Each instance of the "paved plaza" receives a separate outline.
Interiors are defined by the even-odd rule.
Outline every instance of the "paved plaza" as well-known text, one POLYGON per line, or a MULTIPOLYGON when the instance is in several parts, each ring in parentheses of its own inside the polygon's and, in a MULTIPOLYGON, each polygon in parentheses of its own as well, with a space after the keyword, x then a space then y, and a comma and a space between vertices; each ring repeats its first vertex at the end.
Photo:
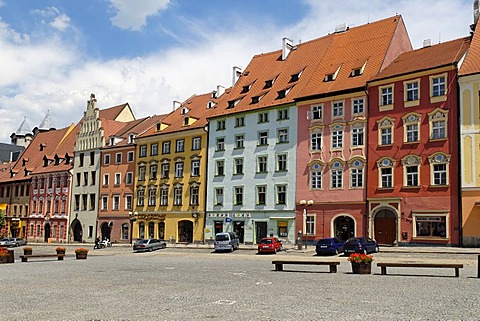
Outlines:
MULTIPOLYGON (((432 252, 418 250, 382 251, 374 255, 376 262, 397 260, 402 261, 456 262, 465 264, 458 278, 454 277, 454 269, 392 269, 387 276, 380 275, 380 269, 374 265, 371 275, 352 275, 350 264, 345 257, 313 257, 313 249, 298 251, 292 249, 273 255, 256 255, 254 250, 240 250, 233 253, 214 253, 208 248, 197 249, 173 247, 149 253, 133 253, 129 247, 119 246, 90 252, 87 260, 75 260, 73 246, 68 245, 66 260, 37 259, 24 263, 17 258, 15 263, 0 265, 0 279, 4 293, 0 320, 268 320, 478 320, 480 316, 480 280, 477 276, 478 250, 451 250, 432 252), (337 274, 329 274, 327 266, 285 266, 285 272, 274 272, 271 261, 278 258, 340 260, 340 265, 337 274)), ((34 253, 54 253, 55 246, 34 246, 34 253)), ((21 254, 21 248, 16 248, 16 257, 21 254)))

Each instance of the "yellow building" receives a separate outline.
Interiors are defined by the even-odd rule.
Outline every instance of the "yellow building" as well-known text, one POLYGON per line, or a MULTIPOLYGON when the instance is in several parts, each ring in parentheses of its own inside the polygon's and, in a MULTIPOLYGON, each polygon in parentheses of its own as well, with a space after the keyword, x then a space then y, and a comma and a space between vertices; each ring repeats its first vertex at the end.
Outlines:
POLYGON ((460 129, 461 139, 460 143, 461 153, 461 180, 462 218, 462 231, 463 245, 469 247, 480 247, 480 139, 480 118, 479 103, 480 81, 480 29, 478 21, 478 16, 475 16, 475 24, 471 26, 474 32, 472 41, 469 50, 461 67, 459 73, 460 123, 460 129))
POLYGON ((134 210, 131 214, 130 218, 133 228, 133 239, 154 237, 172 242, 199 243, 203 242, 203 231, 205 219, 205 206, 207 155, 207 116, 213 111, 216 98, 214 93, 191 97, 154 126, 136 138, 136 158, 134 210))

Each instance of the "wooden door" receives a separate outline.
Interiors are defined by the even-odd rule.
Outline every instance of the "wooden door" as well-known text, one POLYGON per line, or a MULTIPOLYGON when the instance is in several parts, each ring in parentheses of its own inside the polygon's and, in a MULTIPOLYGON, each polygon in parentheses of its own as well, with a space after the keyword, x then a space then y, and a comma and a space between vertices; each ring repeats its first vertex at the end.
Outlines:
POLYGON ((389 245, 393 245, 396 239, 396 215, 390 210, 380 210, 376 215, 374 220, 375 240, 380 244, 389 245))

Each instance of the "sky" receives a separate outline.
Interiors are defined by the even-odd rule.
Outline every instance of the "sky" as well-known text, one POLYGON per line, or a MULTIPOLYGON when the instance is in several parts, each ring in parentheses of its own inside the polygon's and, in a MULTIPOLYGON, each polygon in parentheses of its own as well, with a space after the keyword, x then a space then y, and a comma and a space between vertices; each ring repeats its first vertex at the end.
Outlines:
POLYGON ((335 31, 336 26, 344 23, 352 27, 400 14, 404 20, 414 49, 422 47, 424 39, 431 39, 433 44, 469 35, 473 17, 473 0, 240 0, 0 0, 0 115, 2 122, 0 129, 0 142, 10 143, 10 135, 16 131, 25 117, 30 128, 38 127, 48 112, 56 128, 62 128, 81 120, 91 93, 96 95, 98 108, 102 109, 128 102, 137 118, 172 112, 173 101, 184 101, 193 95, 211 92, 219 85, 226 87, 232 86, 233 66, 245 68, 254 55, 281 49, 282 37, 289 37, 295 44, 324 36, 335 31))

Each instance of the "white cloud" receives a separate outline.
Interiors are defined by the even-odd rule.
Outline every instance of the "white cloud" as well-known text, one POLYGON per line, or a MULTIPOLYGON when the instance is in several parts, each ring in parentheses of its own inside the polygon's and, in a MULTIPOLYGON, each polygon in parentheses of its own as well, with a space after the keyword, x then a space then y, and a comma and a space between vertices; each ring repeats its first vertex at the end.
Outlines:
POLYGON ((5 6, 6 5, 5 2, 0 0, 0 8, 5 6))
POLYGON ((40 21, 44 24, 49 24, 51 27, 55 29, 63 32, 70 27, 70 18, 65 14, 60 12, 58 8, 54 7, 48 7, 45 9, 36 9, 31 11, 32 13, 41 17, 44 19, 50 19, 50 23, 45 20, 40 21))
POLYGON ((135 31, 139 30, 146 25, 146 21, 147 17, 157 15, 160 11, 164 10, 168 7, 170 0, 137 0, 133 1, 129 0, 110 0, 110 4, 116 12, 115 16, 111 18, 112 24, 122 29, 127 29, 135 31))
POLYGON ((68 28, 70 27, 70 19, 67 15, 63 14, 58 15, 60 16, 55 17, 55 18, 53 21, 49 23, 49 25, 58 30, 63 32, 64 31, 68 28))

